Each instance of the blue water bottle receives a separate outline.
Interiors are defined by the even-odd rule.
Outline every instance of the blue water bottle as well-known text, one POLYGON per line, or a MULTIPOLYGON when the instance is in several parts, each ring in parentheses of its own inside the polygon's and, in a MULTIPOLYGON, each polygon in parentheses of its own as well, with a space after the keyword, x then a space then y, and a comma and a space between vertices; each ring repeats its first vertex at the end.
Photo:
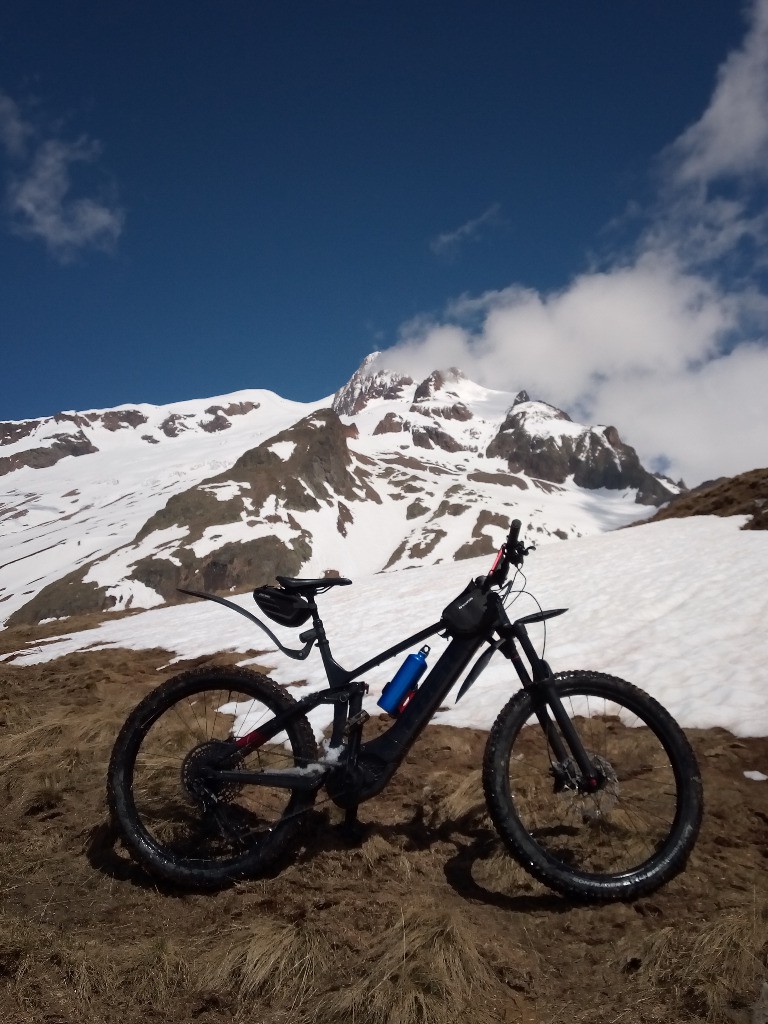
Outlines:
POLYGON ((416 691, 418 682, 426 670, 427 666, 427 656, 430 650, 429 645, 424 645, 418 653, 409 655, 391 681, 386 684, 377 705, 390 715, 396 717, 404 708, 416 691))

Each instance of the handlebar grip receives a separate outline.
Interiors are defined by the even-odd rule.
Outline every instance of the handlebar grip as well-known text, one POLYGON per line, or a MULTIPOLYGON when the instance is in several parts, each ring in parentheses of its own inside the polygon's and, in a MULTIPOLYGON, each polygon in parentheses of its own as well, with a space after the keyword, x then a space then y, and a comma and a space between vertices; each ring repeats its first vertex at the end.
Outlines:
POLYGON ((513 548, 518 543, 520 531, 522 525, 520 519, 514 519, 511 523, 507 541, 508 548, 513 548))

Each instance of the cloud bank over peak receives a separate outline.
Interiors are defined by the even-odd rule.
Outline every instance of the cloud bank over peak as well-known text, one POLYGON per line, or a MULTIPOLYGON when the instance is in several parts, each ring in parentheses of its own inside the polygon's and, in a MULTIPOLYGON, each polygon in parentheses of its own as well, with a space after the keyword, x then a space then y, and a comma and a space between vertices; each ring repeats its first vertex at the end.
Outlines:
POLYGON ((520 285, 455 300, 439 317, 421 317, 402 326, 398 343, 381 354, 378 364, 415 375, 453 364, 484 385, 502 390, 522 389, 594 422, 617 423, 645 461, 691 484, 768 464, 768 297, 763 290, 768 223, 764 202, 768 173, 768 0, 758 0, 749 9, 750 19, 744 42, 721 65, 711 100, 703 115, 660 155, 661 174, 654 208, 648 211, 634 248, 603 269, 583 273, 559 290, 545 293, 520 285))

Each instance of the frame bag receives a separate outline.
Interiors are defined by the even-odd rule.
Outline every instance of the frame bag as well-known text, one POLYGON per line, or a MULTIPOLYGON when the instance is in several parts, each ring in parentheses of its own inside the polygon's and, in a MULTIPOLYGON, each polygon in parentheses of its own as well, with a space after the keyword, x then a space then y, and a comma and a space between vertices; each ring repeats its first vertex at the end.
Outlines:
POLYGON ((462 593, 456 598, 443 610, 442 619, 449 633, 455 636, 468 636, 483 630, 489 624, 493 617, 493 610, 489 607, 488 594, 482 592, 480 585, 475 581, 471 581, 462 593))

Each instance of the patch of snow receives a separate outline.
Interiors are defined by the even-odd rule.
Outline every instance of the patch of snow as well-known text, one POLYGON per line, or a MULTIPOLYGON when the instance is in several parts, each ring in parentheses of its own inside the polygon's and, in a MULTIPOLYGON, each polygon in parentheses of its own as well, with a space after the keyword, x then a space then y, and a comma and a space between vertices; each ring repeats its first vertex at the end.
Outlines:
POLYGON ((250 489, 251 484, 247 482, 232 481, 203 485, 200 489, 216 497, 218 501, 223 502, 228 501, 239 496, 244 488, 250 489))
POLYGON ((270 445, 267 450, 271 451, 283 461, 287 461, 291 456, 295 450, 296 446, 296 442, 290 441, 281 441, 270 445))

